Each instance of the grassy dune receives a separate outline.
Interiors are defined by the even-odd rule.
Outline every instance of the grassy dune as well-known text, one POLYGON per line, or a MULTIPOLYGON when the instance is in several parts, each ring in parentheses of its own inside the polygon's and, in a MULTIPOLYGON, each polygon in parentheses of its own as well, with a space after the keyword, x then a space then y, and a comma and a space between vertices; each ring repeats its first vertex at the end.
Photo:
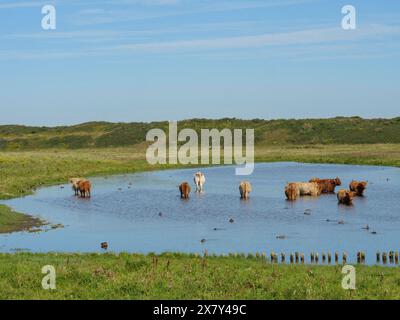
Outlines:
POLYGON ((193 255, 173 254, 164 254, 160 256, 128 254, 83 254, 35 254, 20 253, 12 255, 0 254, 0 299, 400 299, 400 274, 396 268, 356 266, 356 290, 344 290, 341 286, 343 275, 340 266, 274 265, 261 258, 231 257, 214 257, 200 258, 193 255), (41 285, 42 277, 41 270, 44 265, 53 265, 56 270, 56 290, 44 290, 41 285))
MULTIPOLYGON (((179 130, 186 128, 194 129, 199 133, 201 129, 209 128, 224 129, 242 129, 251 128, 255 130, 255 141, 258 146, 307 145, 322 144, 326 145, 335 144, 363 144, 400 143, 400 118, 388 119, 364 119, 357 117, 339 117, 330 119, 266 120, 259 119, 247 120, 228 118, 215 120, 205 119, 192 119, 179 121, 178 126, 179 130)), ((123 123, 91 122, 72 126, 50 127, 36 127, 9 125, 0 127, 0 151, 50 149, 54 148, 63 149, 71 149, 117 147, 124 147, 136 145, 144 142, 147 132, 153 128, 160 128, 168 132, 168 122, 134 123, 123 123)))

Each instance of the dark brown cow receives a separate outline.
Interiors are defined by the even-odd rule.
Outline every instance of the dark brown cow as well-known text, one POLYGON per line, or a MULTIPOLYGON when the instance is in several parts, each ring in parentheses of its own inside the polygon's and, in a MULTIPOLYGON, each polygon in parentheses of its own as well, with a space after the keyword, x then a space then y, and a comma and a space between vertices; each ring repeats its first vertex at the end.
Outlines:
POLYGON ((86 197, 90 198, 91 196, 91 185, 90 181, 86 180, 84 181, 79 181, 78 184, 78 189, 82 198, 86 198, 86 197))
POLYGON ((355 193, 351 191, 343 189, 341 189, 337 194, 338 202, 341 204, 348 205, 352 205, 352 203, 354 196, 355 193))
POLYGON ((319 184, 322 193, 334 193, 335 191, 335 187, 341 185, 341 181, 338 177, 335 179, 324 179, 314 178, 309 181, 310 182, 315 182, 319 184))
POLYGON ((188 182, 184 182, 179 186, 180 194, 181 194, 181 198, 187 199, 188 197, 189 199, 189 193, 190 195, 191 188, 188 182))
POLYGON ((361 198, 364 194, 365 188, 366 190, 367 182, 365 181, 361 181, 361 182, 353 180, 350 184, 349 187, 351 191, 355 192, 357 196, 361 196, 361 198))

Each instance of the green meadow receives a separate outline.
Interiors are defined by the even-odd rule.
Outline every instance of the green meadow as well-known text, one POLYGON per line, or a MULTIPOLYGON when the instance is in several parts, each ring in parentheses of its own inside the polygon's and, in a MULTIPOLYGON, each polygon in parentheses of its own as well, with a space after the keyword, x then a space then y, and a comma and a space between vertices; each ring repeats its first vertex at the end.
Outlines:
POLYGON ((356 266, 356 290, 344 290, 341 285, 343 277, 341 265, 325 266, 290 264, 273 264, 261 257, 240 255, 234 256, 202 257, 191 255, 167 253, 160 255, 143 255, 122 253, 117 255, 111 254, 40 254, 18 253, 12 255, 0 254, 0 299, 347 299, 400 299, 400 274, 397 268, 372 266, 356 266), (41 283, 44 276, 41 272, 44 265, 53 265, 56 271, 56 290, 43 290, 41 283))

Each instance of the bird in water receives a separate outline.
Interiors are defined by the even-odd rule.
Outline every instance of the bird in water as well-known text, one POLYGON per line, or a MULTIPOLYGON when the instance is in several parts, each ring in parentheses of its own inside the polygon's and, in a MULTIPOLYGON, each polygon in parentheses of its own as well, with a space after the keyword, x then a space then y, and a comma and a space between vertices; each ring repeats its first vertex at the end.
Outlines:
POLYGON ((108 248, 108 243, 106 242, 102 242, 101 244, 101 248, 105 250, 109 249, 108 248))

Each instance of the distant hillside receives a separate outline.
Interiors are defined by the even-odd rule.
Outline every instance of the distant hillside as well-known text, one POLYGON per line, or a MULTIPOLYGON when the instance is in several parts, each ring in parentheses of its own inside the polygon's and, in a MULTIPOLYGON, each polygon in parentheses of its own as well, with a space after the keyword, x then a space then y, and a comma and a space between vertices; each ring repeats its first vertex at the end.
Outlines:
MULTIPOLYGON (((400 143, 400 117, 391 119, 364 119, 357 117, 346 118, 339 117, 330 119, 273 120, 256 119, 252 120, 228 119, 211 120, 205 119, 195 119, 180 121, 178 125, 179 129, 186 128, 192 128, 199 132, 200 128, 215 128, 219 129, 228 128, 255 128, 256 144, 261 145, 322 144, 362 144, 385 143, 400 143)), ((91 122, 72 126, 48 127, 36 127, 13 125, 6 125, 0 126, 0 150, 30 150, 48 148, 68 148, 73 149, 93 147, 116 147, 134 145, 144 142, 147 131, 153 128, 161 128, 168 132, 168 122, 138 123, 121 123, 91 122)))

